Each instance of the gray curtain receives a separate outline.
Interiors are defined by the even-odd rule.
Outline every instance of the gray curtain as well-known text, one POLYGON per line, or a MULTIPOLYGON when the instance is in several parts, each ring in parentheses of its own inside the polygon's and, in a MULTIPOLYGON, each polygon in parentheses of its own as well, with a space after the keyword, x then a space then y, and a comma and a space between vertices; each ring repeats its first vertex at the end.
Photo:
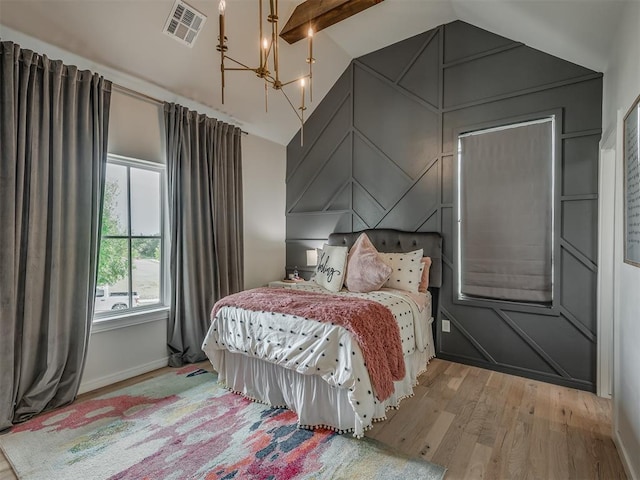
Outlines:
POLYGON ((105 170, 110 94, 111 84, 100 77, 22 49, 11 42, 0 42, 0 377, 0 430, 27 419, 40 412, 69 403, 75 398, 81 379, 94 307, 101 202, 105 170))
POLYGON ((551 119, 542 123, 521 124, 501 129, 477 132, 460 137, 461 157, 460 173, 461 229, 461 293, 471 296, 526 302, 552 302, 553 162, 553 132, 551 119))
POLYGON ((174 366, 201 361, 206 358, 201 348, 209 323, 210 310, 220 297, 243 290, 242 170, 241 159, 241 129, 197 113, 179 105, 166 103, 165 107, 170 237, 171 246, 170 263, 171 299, 168 336, 170 354, 169 365, 174 366))

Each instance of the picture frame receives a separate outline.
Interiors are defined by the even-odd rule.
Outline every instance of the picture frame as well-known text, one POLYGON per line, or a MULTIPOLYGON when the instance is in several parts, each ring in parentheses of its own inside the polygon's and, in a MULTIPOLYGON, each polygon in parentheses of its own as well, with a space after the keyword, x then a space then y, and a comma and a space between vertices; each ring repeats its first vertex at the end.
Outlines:
POLYGON ((635 100, 625 116, 623 122, 623 158, 624 180, 624 262, 640 268, 640 94, 635 100))

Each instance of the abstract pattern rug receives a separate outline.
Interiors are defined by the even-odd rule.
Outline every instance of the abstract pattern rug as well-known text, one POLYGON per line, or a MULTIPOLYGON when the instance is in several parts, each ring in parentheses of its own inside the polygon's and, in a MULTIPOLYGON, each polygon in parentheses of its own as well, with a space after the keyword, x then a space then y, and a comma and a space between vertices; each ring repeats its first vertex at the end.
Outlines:
POLYGON ((211 479, 426 479, 441 480, 445 469, 420 459, 410 459, 389 451, 382 444, 366 438, 361 440, 324 430, 310 431, 296 428, 296 413, 251 402, 220 387, 215 374, 190 366, 90 400, 81 401, 35 418, 12 429, 11 433, 0 436, 0 445, 20 479, 152 479, 156 480, 211 479))

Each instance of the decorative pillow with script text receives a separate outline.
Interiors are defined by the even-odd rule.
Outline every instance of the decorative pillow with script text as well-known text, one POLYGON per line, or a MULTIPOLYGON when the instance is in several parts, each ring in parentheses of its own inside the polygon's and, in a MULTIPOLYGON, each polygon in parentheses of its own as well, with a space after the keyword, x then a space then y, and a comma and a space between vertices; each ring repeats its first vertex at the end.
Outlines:
POLYGON ((326 244, 323 247, 318 259, 318 264, 315 271, 315 282, 328 290, 334 292, 340 291, 344 282, 346 266, 347 262, 348 250, 347 246, 330 246, 326 244))

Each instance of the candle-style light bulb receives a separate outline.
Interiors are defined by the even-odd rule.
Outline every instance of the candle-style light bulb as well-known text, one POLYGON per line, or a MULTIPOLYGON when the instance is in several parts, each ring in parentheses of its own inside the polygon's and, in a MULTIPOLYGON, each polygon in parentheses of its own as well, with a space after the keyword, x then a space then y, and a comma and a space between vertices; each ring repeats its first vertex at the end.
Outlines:
POLYGON ((313 28, 310 27, 308 30, 308 43, 309 51, 307 61, 309 65, 309 74, 308 72, 309 80, 309 89, 310 101, 313 102, 313 97, 312 80, 313 76, 312 69, 312 64, 314 63, 313 52, 313 35, 314 33, 313 28))
POLYGON ((266 37, 263 37, 262 42, 262 52, 264 59, 264 63, 263 65, 265 69, 268 69, 268 61, 269 47, 269 43, 266 37))
POLYGON ((301 131, 300 129, 301 135, 300 137, 301 141, 301 146, 303 146, 304 142, 304 111, 306 110, 305 103, 305 78, 301 78, 300 81, 301 88, 302 92, 302 98, 301 107, 299 107, 300 111, 301 131))
POLYGON ((224 16, 225 14, 226 4, 225 0, 220 0, 218 8, 219 12, 219 42, 220 50, 224 46, 225 34, 224 16))

